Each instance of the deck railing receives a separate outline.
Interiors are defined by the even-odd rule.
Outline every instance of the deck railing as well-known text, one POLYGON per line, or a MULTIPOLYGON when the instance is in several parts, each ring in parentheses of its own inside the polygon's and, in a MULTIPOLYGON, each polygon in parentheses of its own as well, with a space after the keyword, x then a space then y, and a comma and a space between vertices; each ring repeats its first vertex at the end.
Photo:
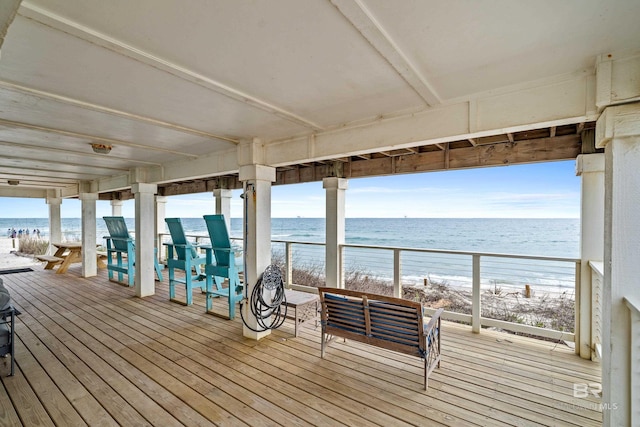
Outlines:
POLYGON ((631 337, 629 358, 631 371, 630 386, 631 417, 630 424, 634 426, 640 425, 640 405, 637 403, 640 402, 640 300, 629 298, 624 298, 625 303, 630 312, 631 337))
POLYGON ((599 360, 602 356, 602 297, 604 278, 603 262, 590 261, 589 265, 591 269, 591 287, 592 292, 591 311, 591 347, 595 357, 592 357, 592 360, 599 360))
MULTIPOLYGON (((454 310, 445 311, 443 318, 471 324, 473 330, 479 332, 482 327, 492 327, 564 341, 575 341, 575 334, 554 324, 548 324, 535 317, 540 310, 555 311, 557 303, 568 303, 563 309, 569 312, 571 326, 576 327, 575 320, 577 315, 575 302, 576 284, 579 278, 580 260, 571 258, 461 251, 344 244, 340 248, 342 278, 358 272, 360 277, 386 283, 393 286, 393 295, 400 298, 404 288, 437 287, 449 288, 457 291, 460 300, 471 305, 470 314, 454 310), (525 310, 526 314, 510 313, 506 301, 525 310), (541 307, 534 307, 533 300, 546 304, 541 307)), ((302 284, 293 283, 294 270, 309 272, 324 279, 325 255, 324 243, 277 240, 272 240, 272 255, 285 265, 285 279, 288 286, 295 288, 305 288, 302 284)), ((208 236, 188 235, 200 243, 207 243, 208 236)), ((161 240, 168 240, 167 234, 159 236, 161 240)), ((238 238, 233 239, 242 247, 242 240, 238 238)), ((427 309, 430 315, 436 309, 427 309)))

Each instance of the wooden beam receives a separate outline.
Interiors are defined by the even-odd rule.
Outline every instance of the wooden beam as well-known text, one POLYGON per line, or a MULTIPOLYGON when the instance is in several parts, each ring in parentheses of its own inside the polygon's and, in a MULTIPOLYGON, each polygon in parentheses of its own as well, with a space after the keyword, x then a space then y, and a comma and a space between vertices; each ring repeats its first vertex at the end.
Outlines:
POLYGON ((514 143, 514 138, 513 133, 508 133, 506 134, 510 143, 514 143))
POLYGON ((383 158, 366 161, 352 162, 350 172, 346 177, 350 178, 392 174, 393 173, 411 173, 435 171, 448 169, 464 169, 481 167, 575 159, 580 152, 580 138, 576 135, 569 135, 559 137, 520 141, 516 144, 506 143, 454 149, 448 150, 448 162, 447 158, 447 151, 434 151, 397 157, 394 166, 391 162, 391 158, 383 158))
POLYGON ((550 126, 550 137, 552 138, 556 136, 556 132, 557 128, 556 126, 552 126, 551 128, 550 126))
POLYGON ((473 138, 469 138, 467 139, 470 144, 474 147, 478 145, 476 139, 473 138))

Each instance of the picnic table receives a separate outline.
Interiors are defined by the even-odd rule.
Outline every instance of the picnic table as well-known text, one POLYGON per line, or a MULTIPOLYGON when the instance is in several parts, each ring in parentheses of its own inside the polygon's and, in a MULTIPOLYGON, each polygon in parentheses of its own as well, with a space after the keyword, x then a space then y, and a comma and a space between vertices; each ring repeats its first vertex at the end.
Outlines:
MULTIPOLYGON (((82 260, 82 242, 60 242, 58 243, 52 243, 52 246, 56 247, 56 252, 52 255, 40 255, 36 256, 37 259, 48 262, 43 269, 53 269, 57 264, 59 266, 55 274, 62 274, 66 272, 71 264, 83 261, 82 260)), ((107 256, 103 253, 97 252, 97 261, 99 269, 107 267, 103 260, 107 256)))

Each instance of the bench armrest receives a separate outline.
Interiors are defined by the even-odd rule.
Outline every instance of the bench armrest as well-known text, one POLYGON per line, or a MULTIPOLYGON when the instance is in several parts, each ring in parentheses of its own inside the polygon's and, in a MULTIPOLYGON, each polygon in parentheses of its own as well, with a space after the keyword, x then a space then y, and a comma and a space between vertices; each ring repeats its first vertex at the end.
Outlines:
POLYGON ((435 328, 439 327, 441 314, 444 312, 444 308, 441 308, 435 311, 430 320, 424 327, 424 331, 425 335, 428 335, 431 330, 435 328))

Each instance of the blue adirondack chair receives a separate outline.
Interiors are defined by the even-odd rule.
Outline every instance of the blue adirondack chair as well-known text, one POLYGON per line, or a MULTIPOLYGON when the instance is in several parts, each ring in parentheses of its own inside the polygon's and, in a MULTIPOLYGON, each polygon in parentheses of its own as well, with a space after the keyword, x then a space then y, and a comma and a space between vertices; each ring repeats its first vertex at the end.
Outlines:
POLYGON ((206 253, 205 276, 206 274, 206 304, 207 312, 213 314, 220 316, 219 314, 212 311, 212 299, 218 297, 224 297, 228 298, 229 306, 229 319, 233 319, 235 315, 235 304, 243 298, 243 286, 240 282, 239 273, 242 269, 236 265, 235 254, 229 236, 225 220, 223 215, 205 215, 204 218, 209 234, 211 242, 211 246, 202 246, 206 253), (224 289, 223 284, 226 278, 228 281, 228 286, 224 289))
MULTIPOLYGON (((128 275, 126 284, 130 287, 134 285, 135 273, 135 246, 134 241, 129 234, 124 217, 118 216, 105 216, 103 217, 110 235, 105 237, 107 244, 107 267, 109 280, 113 280, 114 272, 118 273, 118 282, 125 284, 123 278, 124 274, 128 275)), ((154 255, 155 270, 159 281, 163 280, 161 270, 162 268, 154 255)))
POLYGON ((168 249, 167 265, 169 273, 169 295, 171 301, 186 305, 191 305, 193 301, 192 293, 194 282, 200 282, 200 286, 203 292, 206 290, 205 285, 205 278, 203 266, 207 260, 205 255, 199 256, 194 246, 186 238, 180 218, 166 218, 165 221, 169 229, 171 235, 172 243, 163 243, 168 249), (186 303, 175 299, 175 286, 177 282, 186 286, 186 303), (183 270, 185 273, 185 279, 175 279, 175 269, 183 270))

